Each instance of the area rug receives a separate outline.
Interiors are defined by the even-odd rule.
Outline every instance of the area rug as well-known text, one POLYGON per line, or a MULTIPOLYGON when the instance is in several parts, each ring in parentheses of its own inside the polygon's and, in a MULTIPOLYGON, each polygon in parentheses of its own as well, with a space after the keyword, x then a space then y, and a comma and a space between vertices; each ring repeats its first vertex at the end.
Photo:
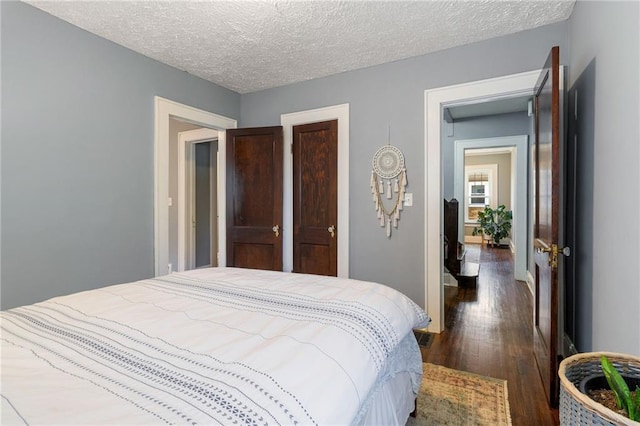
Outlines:
POLYGON ((406 426, 441 425, 512 425, 508 400, 507 381, 456 370, 428 363, 423 363, 423 379, 417 403, 418 409, 416 418, 409 418, 406 426))
POLYGON ((428 348, 430 347, 434 339, 434 334, 429 332, 426 332, 418 330, 413 330, 417 341, 419 346, 423 347, 428 348))

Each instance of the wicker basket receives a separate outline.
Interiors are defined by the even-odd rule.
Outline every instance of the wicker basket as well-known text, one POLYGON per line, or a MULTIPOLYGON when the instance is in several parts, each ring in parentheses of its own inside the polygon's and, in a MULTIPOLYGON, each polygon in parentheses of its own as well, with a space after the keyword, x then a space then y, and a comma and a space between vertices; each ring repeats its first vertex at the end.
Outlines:
POLYGON ((608 352, 594 352, 578 354, 568 357, 561 362, 559 368, 559 375, 561 384, 560 395, 560 425, 640 425, 640 423, 631 420, 607 408, 593 400, 578 389, 580 383, 585 377, 602 372, 600 361, 602 355, 606 356, 621 374, 634 377, 640 377, 640 357, 608 352))

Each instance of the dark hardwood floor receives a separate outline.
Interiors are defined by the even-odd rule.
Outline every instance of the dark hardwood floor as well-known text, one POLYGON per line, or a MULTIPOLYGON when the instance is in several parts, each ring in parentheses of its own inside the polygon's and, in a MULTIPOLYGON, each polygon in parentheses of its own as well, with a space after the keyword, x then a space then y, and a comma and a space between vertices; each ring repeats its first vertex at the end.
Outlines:
POLYGON ((452 287, 445 287, 445 331, 436 335, 430 349, 421 348, 423 361, 484 375, 507 380, 510 409, 513 425, 559 425, 558 411, 548 407, 532 350, 532 296, 525 282, 516 281, 513 276, 513 258, 510 250, 476 245, 468 245, 466 260, 481 263, 477 289, 467 289, 452 287))

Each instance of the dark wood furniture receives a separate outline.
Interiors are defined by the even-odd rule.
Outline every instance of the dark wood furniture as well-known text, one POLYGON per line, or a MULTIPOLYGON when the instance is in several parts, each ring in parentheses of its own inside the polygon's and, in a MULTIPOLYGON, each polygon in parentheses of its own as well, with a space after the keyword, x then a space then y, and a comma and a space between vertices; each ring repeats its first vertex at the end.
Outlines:
POLYGON ((448 201, 444 199, 444 266, 448 271, 458 282, 459 286, 464 287, 476 287, 480 264, 471 262, 465 262, 465 256, 466 250, 464 244, 459 241, 458 227, 459 203, 455 198, 448 201))

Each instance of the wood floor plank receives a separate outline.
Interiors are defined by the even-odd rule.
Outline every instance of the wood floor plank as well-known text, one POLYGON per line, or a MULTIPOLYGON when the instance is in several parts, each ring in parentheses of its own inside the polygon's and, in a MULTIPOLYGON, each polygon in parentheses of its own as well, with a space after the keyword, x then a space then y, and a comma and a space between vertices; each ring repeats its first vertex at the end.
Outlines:
POLYGON ((525 282, 514 280, 513 257, 510 250, 477 245, 467 245, 466 259, 481 264, 477 288, 445 287, 445 331, 436 335, 429 349, 421 348, 423 361, 484 375, 507 380, 510 407, 513 425, 559 425, 558 410, 548 406, 533 354, 532 295, 525 282))

